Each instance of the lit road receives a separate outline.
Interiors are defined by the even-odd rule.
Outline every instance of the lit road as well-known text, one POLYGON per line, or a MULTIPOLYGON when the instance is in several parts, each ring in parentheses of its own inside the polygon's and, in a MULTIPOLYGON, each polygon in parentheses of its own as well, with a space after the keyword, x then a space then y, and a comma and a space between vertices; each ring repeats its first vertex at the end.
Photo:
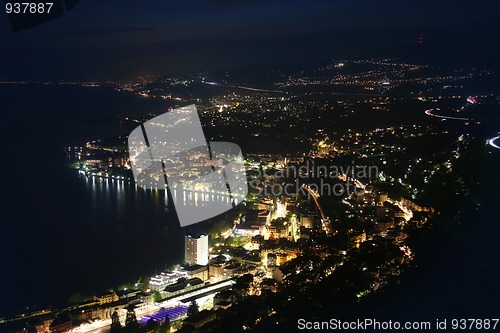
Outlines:
POLYGON ((329 219, 324 213, 318 201, 319 195, 319 194, 307 185, 304 184, 302 187, 307 191, 309 192, 309 193, 312 197, 319 212, 321 216, 321 221, 325 232, 330 235, 332 232, 331 228, 329 224, 329 219))
POLYGON ((405 215, 405 220, 408 221, 413 217, 413 212, 405 207, 403 205, 401 202, 392 200, 393 199, 388 199, 387 201, 392 204, 400 208, 401 210, 405 215))
POLYGON ((204 84, 215 86, 226 87, 235 88, 252 91, 261 92, 281 93, 284 93, 284 91, 274 90, 262 89, 244 86, 238 86, 232 85, 222 84, 215 82, 211 82, 203 81, 204 84))
POLYGON ((487 139, 487 144, 488 144, 493 147, 497 149, 500 149, 500 134, 499 136, 492 138, 488 140, 487 139))
POLYGON ((439 111, 439 109, 438 109, 430 109, 425 111, 425 114, 430 116, 442 119, 455 120, 465 121, 469 121, 470 120, 469 118, 461 117, 457 117, 445 116, 433 113, 434 111, 435 110, 439 111))

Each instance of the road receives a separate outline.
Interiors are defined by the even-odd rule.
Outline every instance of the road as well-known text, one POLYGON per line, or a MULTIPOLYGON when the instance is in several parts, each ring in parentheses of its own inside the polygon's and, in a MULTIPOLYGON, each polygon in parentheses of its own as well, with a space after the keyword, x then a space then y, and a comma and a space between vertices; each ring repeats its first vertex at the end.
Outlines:
POLYGON ((435 110, 438 110, 439 112, 439 109, 430 109, 425 111, 425 114, 430 116, 443 119, 456 120, 465 121, 469 121, 470 119, 471 118, 459 117, 455 117, 439 115, 432 112, 435 110))
POLYGON ((500 134, 499 136, 492 138, 488 140, 487 141, 488 144, 493 147, 497 149, 500 149, 500 134))

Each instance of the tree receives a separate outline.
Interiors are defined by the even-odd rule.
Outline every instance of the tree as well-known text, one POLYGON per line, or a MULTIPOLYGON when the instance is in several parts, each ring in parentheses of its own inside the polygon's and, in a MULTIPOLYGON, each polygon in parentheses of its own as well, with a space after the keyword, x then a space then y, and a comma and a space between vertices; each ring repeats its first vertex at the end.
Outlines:
POLYGON ((161 295, 158 291, 156 291, 152 294, 152 298, 153 302, 157 302, 161 300, 162 296, 161 295))
POLYGON ((160 327, 160 332, 163 333, 169 333, 171 328, 171 325, 169 316, 168 313, 165 317, 165 321, 163 323, 160 327))
POLYGON ((142 290, 144 291, 148 289, 149 288, 149 284, 147 279, 146 279, 141 276, 140 276, 134 285, 134 289, 138 290, 142 290), (145 288, 146 287, 148 288, 145 288))
POLYGON ((141 276, 137 282, 137 286, 138 285, 136 289, 139 289, 143 291, 147 291, 151 288, 150 287, 149 283, 150 277, 147 277, 149 276, 143 277, 141 276))
POLYGON ((79 293, 74 293, 76 294, 72 294, 69 298, 69 303, 73 304, 77 304, 83 302, 83 301, 87 300, 87 298, 83 296, 83 295, 79 293))
POLYGON ((147 322, 146 327, 146 331, 149 332, 158 332, 159 330, 159 326, 157 322, 152 318, 150 318, 147 322))
POLYGON ((210 236, 215 236, 219 237, 222 236, 220 235, 231 228, 223 221, 219 220, 212 224, 208 233, 209 233, 210 236))
POLYGON ((234 286, 234 290, 237 291, 240 296, 245 297, 247 296, 251 285, 253 281, 253 275, 251 274, 244 274, 243 276, 239 277, 236 279, 236 283, 234 286))
POLYGON ((189 318, 190 317, 198 313, 199 313, 199 308, 197 302, 193 300, 190 304, 188 308, 187 314, 189 318))
POLYGON ((118 287, 118 290, 131 290, 135 288, 135 287, 134 283, 130 282, 128 282, 123 284, 118 287))
POLYGON ((137 321, 136 314, 134 308, 136 308, 132 305, 127 306, 127 311, 125 323, 125 327, 128 332, 136 332, 139 327, 139 325, 137 321))
POLYGON ((111 321, 112 321, 111 325, 111 329, 110 331, 111 333, 115 333, 120 332, 122 327, 119 318, 119 316, 116 310, 115 310, 111 316, 111 321))

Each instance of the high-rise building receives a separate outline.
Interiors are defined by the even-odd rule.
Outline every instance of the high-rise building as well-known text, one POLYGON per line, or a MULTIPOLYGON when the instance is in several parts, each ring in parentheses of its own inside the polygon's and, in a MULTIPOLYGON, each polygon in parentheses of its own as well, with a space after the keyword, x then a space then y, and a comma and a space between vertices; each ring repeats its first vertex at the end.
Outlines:
POLYGON ((185 263, 192 265, 208 265, 208 236, 206 235, 195 236, 187 235, 185 238, 185 263))

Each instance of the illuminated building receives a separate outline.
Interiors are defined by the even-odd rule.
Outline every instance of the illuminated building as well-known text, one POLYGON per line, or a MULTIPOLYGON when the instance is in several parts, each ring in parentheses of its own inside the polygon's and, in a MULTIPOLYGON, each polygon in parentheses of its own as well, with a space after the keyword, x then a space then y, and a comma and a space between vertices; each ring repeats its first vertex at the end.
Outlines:
POLYGON ((118 300, 120 298, 113 292, 105 292, 101 293, 98 293, 94 295, 94 299, 96 302, 97 300, 100 305, 114 302, 118 300))
POLYGON ((204 266, 208 264, 208 259, 209 255, 208 250, 208 235, 202 235, 198 237, 187 235, 185 238, 185 263, 192 265, 200 265, 204 266))
MULTIPOLYGON (((180 270, 178 271, 181 273, 185 275, 186 277, 191 278, 198 278, 202 280, 203 281, 207 281, 209 278, 208 266, 206 266, 195 264, 196 265, 187 266, 180 270)), ((208 265, 208 260, 207 263, 208 265)))
POLYGON ((306 228, 312 229, 314 224, 313 221, 315 219, 319 219, 318 215, 316 214, 305 214, 300 217, 300 225, 306 228))
POLYGON ((379 198, 378 202, 380 206, 381 205, 385 202, 388 201, 388 193, 384 192, 383 192, 379 194, 379 198))
POLYGON ((151 277, 149 283, 151 291, 155 292, 156 291, 162 291, 168 285, 173 283, 177 281, 178 277, 179 278, 184 276, 176 272, 163 272, 159 275, 157 275, 153 277, 151 277))
POLYGON ((245 213, 241 218, 241 222, 236 228, 236 233, 242 235, 249 236, 264 235, 266 231, 266 225, 270 222, 271 218, 271 212, 267 210, 250 210, 245 213))
POLYGON ((60 333, 71 332, 72 330, 72 322, 69 318, 65 317, 58 317, 50 324, 49 331, 52 333, 60 333))
POLYGON ((318 156, 322 156, 323 157, 328 156, 332 148, 329 142, 329 138, 327 137, 326 136, 325 140, 319 141, 317 147, 318 152, 318 156))
POLYGON ((349 243, 353 246, 357 248, 359 248, 361 244, 367 240, 366 233, 367 232, 363 232, 356 234, 352 234, 348 236, 349 243))
POLYGON ((184 321, 183 326, 190 327, 194 329, 195 330, 212 321, 216 319, 217 317, 215 311, 211 310, 204 310, 200 312, 190 316, 184 321))
POLYGON ((276 254, 270 253, 268 253, 267 258, 267 267, 272 268, 276 267, 277 265, 277 258, 276 254))

